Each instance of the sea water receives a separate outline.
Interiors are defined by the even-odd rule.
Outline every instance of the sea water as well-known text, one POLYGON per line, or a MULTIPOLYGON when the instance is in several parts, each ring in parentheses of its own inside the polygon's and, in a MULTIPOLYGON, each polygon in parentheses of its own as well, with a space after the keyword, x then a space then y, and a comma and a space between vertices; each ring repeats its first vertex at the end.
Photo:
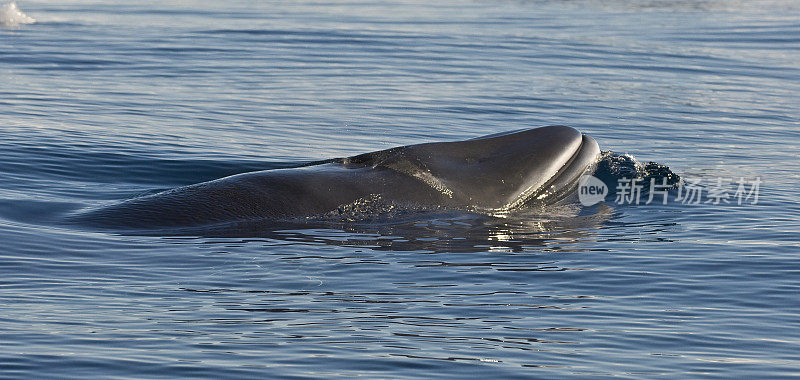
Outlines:
POLYGON ((800 110, 800 4, 792 0, 466 1, 30 1, 3 5, 0 20, 0 378, 352 378, 544 378, 581 377, 678 378, 774 378, 800 375, 800 110), (418 213, 393 221, 297 225, 240 236, 141 236, 68 227, 56 223, 58 215, 237 173, 284 167, 415 143, 466 139, 498 132, 554 124, 570 125, 597 139, 602 149, 664 164, 703 191, 697 202, 672 198, 667 202, 612 198, 591 207, 574 206, 510 218, 418 213))

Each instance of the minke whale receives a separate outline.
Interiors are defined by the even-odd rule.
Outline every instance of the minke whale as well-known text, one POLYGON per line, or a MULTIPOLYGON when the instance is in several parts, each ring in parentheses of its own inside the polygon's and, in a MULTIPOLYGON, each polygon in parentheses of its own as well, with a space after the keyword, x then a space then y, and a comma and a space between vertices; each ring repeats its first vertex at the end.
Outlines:
POLYGON ((412 206, 457 208, 494 215, 506 213, 533 205, 554 203, 573 193, 581 176, 593 170, 600 156, 600 148, 595 140, 570 127, 562 126, 549 126, 490 135, 463 141, 427 143, 404 146, 327 161, 304 167, 249 172, 140 197, 72 215, 70 221, 94 227, 113 228, 154 229, 172 227, 194 227, 228 223, 289 220, 319 216, 366 199, 376 199, 412 206))

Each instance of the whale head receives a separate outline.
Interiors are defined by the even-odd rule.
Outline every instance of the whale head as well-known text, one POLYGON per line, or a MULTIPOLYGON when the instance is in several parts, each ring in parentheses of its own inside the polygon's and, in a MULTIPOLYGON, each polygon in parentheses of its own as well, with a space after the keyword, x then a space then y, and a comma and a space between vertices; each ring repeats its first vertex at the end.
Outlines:
POLYGON ((570 127, 562 126, 550 126, 502 133, 463 141, 411 145, 360 155, 340 160, 347 167, 362 167, 385 168, 405 174, 424 182, 440 193, 453 204, 498 212, 514 210, 533 203, 551 203, 560 199, 576 187, 580 177, 593 169, 600 155, 600 148, 595 140, 570 127))

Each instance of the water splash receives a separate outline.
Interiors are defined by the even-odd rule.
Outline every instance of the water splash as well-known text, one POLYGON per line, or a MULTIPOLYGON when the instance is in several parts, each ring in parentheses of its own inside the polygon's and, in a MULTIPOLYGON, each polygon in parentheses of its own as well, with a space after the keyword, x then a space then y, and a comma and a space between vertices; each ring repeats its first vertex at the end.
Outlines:
MULTIPOLYGON (((603 152, 593 175, 603 181, 610 190, 609 196, 614 195, 619 181, 625 179, 635 179, 640 183, 649 184, 652 177, 660 184, 662 180, 666 179, 666 184, 670 185, 672 189, 677 189, 678 185, 681 180, 680 176, 672 171, 668 166, 650 161, 646 163, 642 163, 636 160, 636 158, 629 154, 620 154, 609 151, 603 152)), ((647 186, 642 191, 647 191, 647 186)))
POLYGON ((10 2, 0 6, 0 25, 9 28, 18 28, 22 24, 31 24, 36 22, 35 19, 25 14, 20 10, 15 2, 10 2))

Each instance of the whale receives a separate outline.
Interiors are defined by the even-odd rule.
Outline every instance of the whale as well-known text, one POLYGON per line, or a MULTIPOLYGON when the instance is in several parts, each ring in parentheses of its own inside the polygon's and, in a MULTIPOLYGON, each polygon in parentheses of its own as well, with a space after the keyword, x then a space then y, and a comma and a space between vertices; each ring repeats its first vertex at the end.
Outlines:
POLYGON ((595 140, 573 128, 565 126, 547 126, 499 133, 460 141, 421 143, 329 160, 300 167, 249 172, 177 188, 79 212, 69 218, 70 222, 101 228, 134 229, 205 226, 243 222, 294 220, 323 216, 359 202, 374 200, 413 207, 451 208, 493 215, 500 215, 534 205, 545 205, 557 202, 573 193, 581 177, 593 170, 600 156, 600 148, 595 140))

